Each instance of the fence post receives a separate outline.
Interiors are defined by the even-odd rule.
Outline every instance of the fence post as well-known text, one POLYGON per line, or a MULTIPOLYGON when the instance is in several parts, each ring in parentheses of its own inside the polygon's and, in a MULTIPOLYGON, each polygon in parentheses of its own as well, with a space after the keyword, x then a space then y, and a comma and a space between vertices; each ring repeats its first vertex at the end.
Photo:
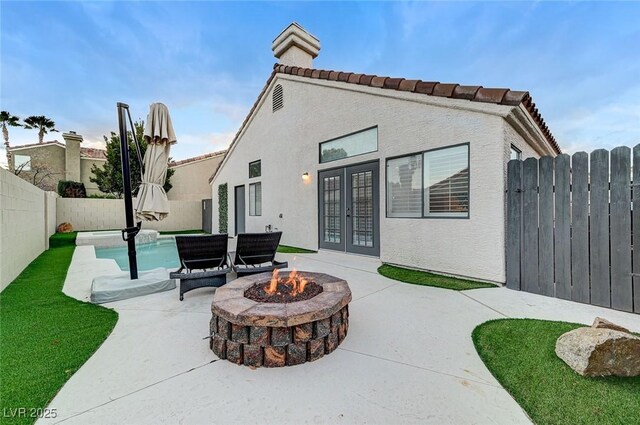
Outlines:
POLYGON ((570 157, 565 154, 555 157, 555 231, 554 246, 555 278, 555 293, 556 297, 564 299, 571 299, 571 232, 570 175, 570 157))
POLYGON ((521 237, 522 227, 522 161, 518 160, 510 160, 507 166, 507 205, 506 260, 506 286, 511 289, 521 290, 521 247, 522 241, 521 237))
POLYGON ((611 307, 609 268, 610 264, 609 245, 609 152, 604 149, 598 149, 591 153, 590 182, 590 250, 591 294, 591 304, 607 307, 611 307))
POLYGON ((632 189, 634 210, 633 208, 633 220, 632 224, 633 238, 633 288, 634 312, 640 313, 640 143, 633 148, 633 185, 632 189))
POLYGON ((523 235, 522 278, 522 288, 528 292, 535 293, 540 293, 538 278, 538 254, 539 250, 538 237, 538 160, 534 158, 528 158, 524 161, 523 168, 523 235))

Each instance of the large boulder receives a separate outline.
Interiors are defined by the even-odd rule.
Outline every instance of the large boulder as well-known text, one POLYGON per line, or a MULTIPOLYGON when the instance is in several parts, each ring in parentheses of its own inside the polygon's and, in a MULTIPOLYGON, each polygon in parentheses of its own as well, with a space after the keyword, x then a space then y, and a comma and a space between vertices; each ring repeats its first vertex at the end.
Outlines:
POLYGON ((596 320, 593 326, 580 328, 570 331, 560 336, 556 342, 555 353, 569 366, 580 375, 592 377, 599 376, 621 376, 625 377, 640 376, 640 337, 617 329, 624 329, 609 322, 596 320))

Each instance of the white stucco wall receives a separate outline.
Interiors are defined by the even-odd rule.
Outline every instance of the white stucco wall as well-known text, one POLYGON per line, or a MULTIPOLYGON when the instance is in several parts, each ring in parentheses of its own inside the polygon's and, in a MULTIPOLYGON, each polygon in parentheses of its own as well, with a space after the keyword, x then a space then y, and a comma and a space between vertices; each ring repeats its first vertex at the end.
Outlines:
POLYGON ((47 241, 45 213, 45 192, 4 169, 0 167, 0 290, 2 290, 18 276, 26 266, 46 249, 47 241))
MULTIPOLYGON (((70 222, 76 231, 120 229, 125 228, 124 201, 119 199, 57 198, 57 223, 70 222)), ((170 213, 167 218, 159 222, 143 222, 143 228, 165 231, 202 229, 201 201, 169 201, 170 207, 170 213)))
POLYGON ((208 199, 211 195, 211 191, 209 183, 209 178, 225 155, 221 154, 216 156, 172 167, 175 172, 171 178, 172 189, 167 194, 169 200, 197 200, 208 199))
POLYGON ((504 131, 504 118, 514 107, 426 96, 418 94, 288 76, 278 76, 271 85, 282 84, 284 91, 284 108, 274 113, 271 109, 271 95, 267 95, 227 159, 212 185, 214 233, 218 229, 217 192, 218 184, 229 183, 229 232, 234 233, 234 186, 245 184, 245 202, 248 210, 248 183, 262 181, 262 217, 246 216, 246 231, 263 231, 267 223, 283 231, 283 244, 312 249, 318 249, 317 210, 317 171, 376 159, 380 159, 380 259, 385 262, 500 282, 504 282, 504 211, 503 207, 504 131), (419 219, 385 218, 385 158, 461 143, 470 143, 470 219, 419 219), (378 152, 367 154, 319 165, 319 142, 378 125, 378 152), (262 177, 248 179, 248 162, 262 160, 262 177), (301 175, 307 171, 312 178, 304 183, 301 175))

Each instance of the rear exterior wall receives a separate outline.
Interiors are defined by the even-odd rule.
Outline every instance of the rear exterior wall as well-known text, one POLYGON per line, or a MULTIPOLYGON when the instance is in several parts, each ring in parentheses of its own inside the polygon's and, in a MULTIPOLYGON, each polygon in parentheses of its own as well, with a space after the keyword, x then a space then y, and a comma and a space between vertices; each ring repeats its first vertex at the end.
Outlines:
POLYGON ((413 93, 401 93, 335 82, 309 83, 299 77, 278 78, 270 85, 281 84, 284 90, 284 108, 272 113, 270 92, 264 99, 212 183, 213 211, 213 232, 218 231, 218 185, 228 183, 228 230, 233 235, 234 224, 234 186, 245 185, 246 232, 263 232, 266 224, 283 231, 283 244, 316 250, 318 246, 318 171, 379 159, 380 193, 380 259, 384 262, 440 272, 500 282, 505 281, 504 226, 504 118, 510 107, 451 99, 436 99, 413 93), (453 145, 470 143, 470 215, 468 219, 450 218, 386 218, 385 193, 385 158, 453 145), (319 143, 374 126, 378 127, 378 151, 323 164, 319 164, 319 143), (248 216, 249 183, 262 182, 262 216, 248 216), (261 159, 262 177, 248 179, 248 163, 261 159), (303 182, 302 173, 309 173, 311 179, 303 182))

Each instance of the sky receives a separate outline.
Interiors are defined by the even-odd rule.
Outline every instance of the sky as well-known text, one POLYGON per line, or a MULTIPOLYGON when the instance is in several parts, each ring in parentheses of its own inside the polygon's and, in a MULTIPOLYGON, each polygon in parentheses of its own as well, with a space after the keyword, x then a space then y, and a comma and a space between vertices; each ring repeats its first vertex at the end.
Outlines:
MULTIPOLYGON (((314 62, 316 68, 529 91, 564 152, 640 144, 640 3, 556 2, 360 2, 348 3, 318 2, 101 2, 25 2, 1 1, 0 6, 0 108, 18 116, 44 115, 54 120, 59 133, 45 134, 45 140, 62 140, 61 133, 72 130, 84 136, 84 146, 101 147, 103 136, 117 130, 116 102, 128 103, 133 119, 145 119, 150 102, 161 101, 169 107, 178 139, 171 156, 178 160, 226 148, 254 102, 275 64, 270 43, 290 22, 298 22, 321 41, 321 52, 314 62)), ((11 146, 37 142, 37 131, 10 128, 11 146)), ((0 163, 6 163, 5 151, 0 148, 0 163)))

